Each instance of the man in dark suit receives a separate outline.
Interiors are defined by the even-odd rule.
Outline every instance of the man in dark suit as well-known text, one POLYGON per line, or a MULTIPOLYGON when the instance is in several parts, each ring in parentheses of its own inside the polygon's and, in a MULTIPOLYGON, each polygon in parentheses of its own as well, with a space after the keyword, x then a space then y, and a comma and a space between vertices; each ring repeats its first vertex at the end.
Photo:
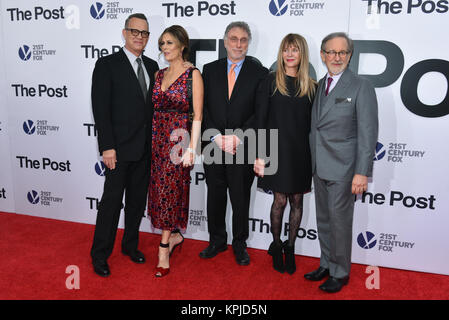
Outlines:
POLYGON ((152 107, 151 98, 151 89, 154 82, 154 74, 159 69, 157 63, 143 55, 149 36, 147 18, 142 14, 133 14, 127 18, 122 34, 125 40, 125 46, 117 53, 98 59, 93 73, 92 84, 92 108, 98 135, 99 150, 106 168, 103 194, 99 206, 91 255, 95 272, 101 276, 108 276, 110 272, 107 260, 113 250, 121 209, 123 196, 125 192, 125 228, 121 246, 123 253, 137 263, 145 263, 145 257, 138 249, 139 226, 145 210, 150 168, 151 132, 152 107))
POLYGON ((310 140, 318 233, 321 252, 320 267, 304 276, 310 281, 319 281, 330 276, 320 287, 325 292, 337 292, 348 283, 351 263, 352 233, 354 206, 353 194, 360 194, 367 190, 368 178, 372 174, 373 160, 378 133, 378 108, 375 90, 369 81, 356 75, 347 68, 353 51, 353 41, 344 33, 332 33, 323 39, 321 47, 321 57, 328 70, 327 76, 320 80, 312 110, 310 140))
MULTIPOLYGON (((204 133, 203 150, 209 143, 213 143, 213 152, 218 152, 222 163, 211 163, 205 159, 204 164, 207 188, 207 206, 208 230, 210 235, 209 246, 200 253, 201 258, 210 258, 227 249, 227 237, 225 220, 227 200, 227 192, 229 191, 233 214, 232 219, 232 230, 233 236, 232 245, 236 260, 239 265, 248 265, 250 261, 246 248, 246 243, 249 233, 249 214, 250 192, 254 177, 252 163, 249 159, 243 164, 237 164, 235 155, 238 148, 247 151, 247 141, 241 137, 229 133, 237 129, 246 130, 255 128, 255 107, 256 91, 260 81, 269 72, 256 60, 246 56, 251 36, 250 27, 244 22, 232 22, 225 30, 224 43, 227 53, 227 58, 220 59, 204 66, 203 73, 205 88, 203 128, 204 133), (231 163, 225 163, 226 159, 232 158, 231 163), (212 131, 216 131, 213 135, 205 136, 212 131)), ((212 157, 217 160, 217 153, 212 157)))

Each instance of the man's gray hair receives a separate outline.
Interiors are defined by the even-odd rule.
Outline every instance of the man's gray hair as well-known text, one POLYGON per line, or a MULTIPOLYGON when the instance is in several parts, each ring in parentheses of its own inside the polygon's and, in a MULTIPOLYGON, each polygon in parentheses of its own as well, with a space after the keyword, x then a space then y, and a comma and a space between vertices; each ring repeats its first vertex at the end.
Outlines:
POLYGON ((128 28, 129 22, 132 18, 136 18, 144 20, 147 22, 147 26, 148 24, 149 26, 148 21, 145 15, 141 13, 134 13, 136 14, 132 14, 126 19, 125 24, 125 29, 128 28))
POLYGON ((353 41, 346 33, 342 32, 336 32, 328 35, 322 40, 321 47, 321 51, 323 51, 325 50, 325 46, 327 42, 335 38, 342 38, 346 39, 348 46, 348 51, 351 53, 353 53, 354 47, 353 41))
POLYGON ((224 39, 226 39, 228 34, 231 29, 236 28, 240 28, 244 30, 248 35, 248 39, 250 42, 252 38, 251 31, 249 25, 245 22, 241 21, 237 21, 229 24, 226 28, 224 36, 224 39))

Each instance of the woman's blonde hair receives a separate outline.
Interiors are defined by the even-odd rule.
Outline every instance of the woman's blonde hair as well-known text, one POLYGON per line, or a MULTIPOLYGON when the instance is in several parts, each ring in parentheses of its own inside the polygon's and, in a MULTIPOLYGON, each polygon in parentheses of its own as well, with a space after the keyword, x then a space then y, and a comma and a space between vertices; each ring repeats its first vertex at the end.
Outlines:
POLYGON ((274 94, 277 90, 283 95, 289 95, 287 87, 286 76, 286 71, 283 58, 283 51, 290 46, 296 47, 300 53, 300 62, 296 76, 295 83, 295 88, 297 88, 295 95, 301 97, 307 95, 310 101, 313 97, 316 89, 316 82, 309 75, 309 57, 308 46, 305 38, 298 34, 290 33, 284 37, 280 45, 277 58, 277 65, 274 94))

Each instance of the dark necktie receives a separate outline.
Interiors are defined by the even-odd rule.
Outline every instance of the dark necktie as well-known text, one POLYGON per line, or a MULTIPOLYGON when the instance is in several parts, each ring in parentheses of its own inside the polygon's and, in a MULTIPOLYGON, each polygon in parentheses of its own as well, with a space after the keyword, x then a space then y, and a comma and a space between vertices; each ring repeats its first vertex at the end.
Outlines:
POLYGON ((325 93, 326 96, 328 96, 330 86, 333 80, 332 76, 331 78, 330 76, 327 80, 327 87, 325 93))
POLYGON ((136 59, 136 61, 138 64, 137 74, 139 83, 144 96, 145 102, 146 100, 148 90, 145 78, 144 73, 142 66, 142 61, 140 57, 136 59))

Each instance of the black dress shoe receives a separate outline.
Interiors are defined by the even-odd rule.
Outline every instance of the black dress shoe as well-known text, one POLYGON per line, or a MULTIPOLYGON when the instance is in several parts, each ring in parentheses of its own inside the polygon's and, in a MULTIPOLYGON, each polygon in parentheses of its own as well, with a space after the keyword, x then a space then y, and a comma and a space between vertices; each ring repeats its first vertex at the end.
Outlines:
POLYGON ((311 281, 319 281, 323 279, 329 275, 329 270, 324 268, 320 266, 319 268, 311 272, 304 275, 305 278, 311 281))
POLYGON ((106 277, 110 275, 110 270, 108 265, 106 261, 102 260, 96 260, 98 261, 93 261, 94 272, 100 276, 105 277, 106 277))
POLYGON ((331 277, 327 280, 321 285, 318 287, 322 290, 329 293, 334 293, 339 292, 342 288, 342 287, 348 283, 349 279, 349 277, 348 276, 340 279, 332 277, 331 277))
POLYGON ((143 254, 143 253, 138 250, 133 251, 135 252, 130 252, 123 250, 122 249, 122 253, 125 255, 129 256, 132 261, 140 264, 145 263, 145 258, 143 254))
POLYGON ((233 249, 236 261, 238 265, 244 266, 249 265, 250 261, 250 258, 247 252, 246 248, 242 247, 237 247, 239 248, 233 247, 233 249))
POLYGON ((210 244, 207 248, 200 252, 199 256, 206 259, 215 257, 218 253, 222 252, 227 250, 228 248, 227 244, 225 244, 218 246, 212 245, 210 244))

